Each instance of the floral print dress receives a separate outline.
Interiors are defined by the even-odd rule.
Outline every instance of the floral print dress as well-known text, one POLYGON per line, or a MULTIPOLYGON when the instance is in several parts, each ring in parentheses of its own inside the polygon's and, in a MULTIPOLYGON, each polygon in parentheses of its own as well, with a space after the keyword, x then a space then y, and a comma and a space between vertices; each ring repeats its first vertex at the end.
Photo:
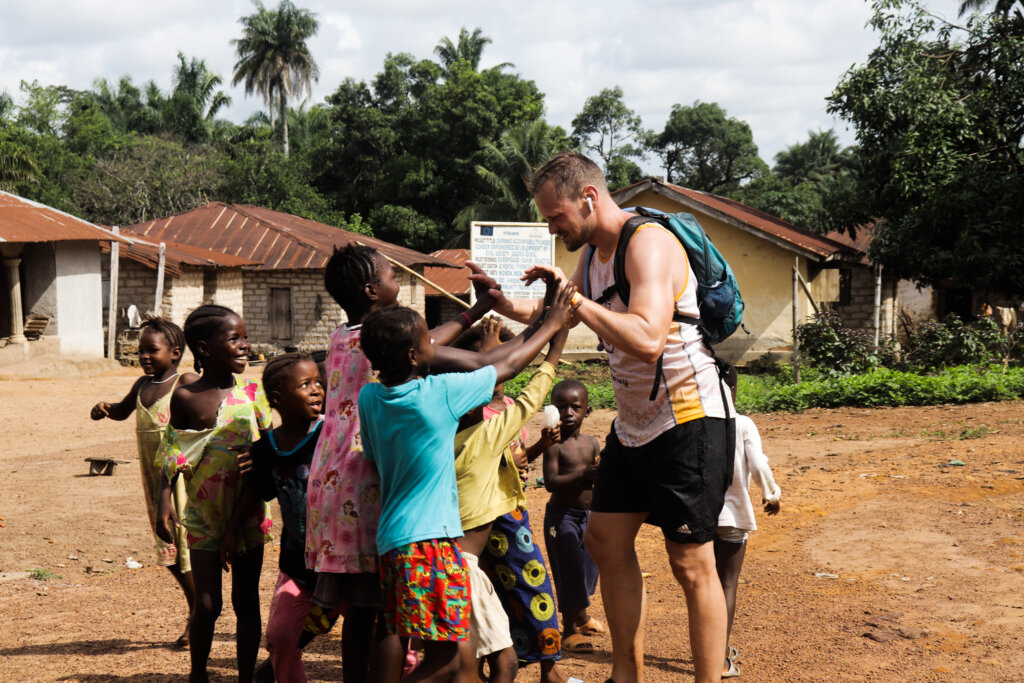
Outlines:
MULTIPOLYGON (((175 531, 175 543, 168 543, 159 538, 155 532, 161 480, 164 475, 162 443, 170 417, 170 398, 181 377, 175 379, 168 392, 147 408, 141 402, 141 389, 137 392, 136 419, 137 443, 142 484, 151 527, 154 531, 153 535, 158 565, 163 566, 178 566, 181 572, 189 572, 191 568, 185 530, 181 527, 175 531)), ((179 478, 172 488, 171 501, 179 518, 183 515, 186 497, 183 479, 179 478)))
POLYGON ((378 571, 376 535, 380 512, 380 478, 374 465, 363 456, 357 405, 358 392, 367 383, 376 381, 371 365, 359 346, 360 326, 341 325, 332 335, 326 366, 327 381, 325 422, 312 460, 307 492, 306 567, 320 573, 358 573, 378 571))
MULTIPOLYGON (((235 385, 220 405, 215 426, 209 429, 197 430, 178 430, 168 424, 163 451, 164 473, 169 479, 179 472, 184 478, 187 497, 184 516, 181 521, 187 532, 189 549, 218 551, 232 512, 242 492, 237 460, 238 447, 251 444, 260 438, 260 430, 269 429, 272 421, 271 410, 260 381, 236 376, 235 385)), ((269 530, 271 525, 268 505, 264 502, 260 510, 239 529, 238 553, 260 546, 270 540, 269 530)))

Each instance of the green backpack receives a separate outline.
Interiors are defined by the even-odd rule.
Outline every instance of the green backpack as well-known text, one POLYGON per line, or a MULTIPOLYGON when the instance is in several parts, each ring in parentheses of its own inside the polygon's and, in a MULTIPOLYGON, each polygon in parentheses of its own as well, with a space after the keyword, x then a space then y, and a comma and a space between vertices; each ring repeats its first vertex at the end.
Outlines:
MULTIPOLYGON (((628 209, 638 214, 625 222, 616 247, 613 266, 614 282, 594 300, 602 305, 617 292, 625 305, 629 304, 629 284, 625 276, 625 257, 629 241, 641 225, 652 222, 662 225, 678 239, 684 248, 698 284, 697 299, 700 317, 696 318, 674 314, 673 321, 696 325, 709 348, 729 337, 742 323, 744 305, 734 273, 728 263, 713 244, 694 216, 688 213, 669 214, 640 207, 628 209)), ((589 270, 596 248, 590 245, 584 263, 584 295, 593 298, 589 290, 589 270)), ((662 358, 659 357, 655 385, 652 390, 651 401, 655 397, 660 383, 662 358)))

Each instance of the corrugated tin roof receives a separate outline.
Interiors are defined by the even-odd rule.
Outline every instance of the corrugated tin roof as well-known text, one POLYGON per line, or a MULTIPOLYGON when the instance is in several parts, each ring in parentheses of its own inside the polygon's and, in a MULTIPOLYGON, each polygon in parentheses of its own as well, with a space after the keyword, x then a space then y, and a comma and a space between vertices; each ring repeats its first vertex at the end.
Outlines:
MULTIPOLYGON (((469 249, 445 249, 433 252, 431 256, 441 259, 458 268, 427 267, 424 272, 425 277, 454 295, 469 295, 471 286, 469 278, 470 269, 462 265, 472 256, 469 249)), ((440 291, 426 284, 424 290, 426 296, 441 295, 440 291)))
POLYGON ((850 254, 850 246, 817 234, 735 200, 671 184, 652 178, 647 178, 611 194, 620 206, 627 206, 632 198, 647 190, 660 194, 692 208, 697 208, 734 225, 738 223, 756 233, 812 254, 822 261, 840 252, 850 254))
POLYGON ((254 206, 213 202, 188 212, 128 227, 126 231, 148 237, 152 240, 164 240, 215 251, 258 262, 257 270, 300 269, 319 269, 325 267, 335 247, 341 247, 355 241, 377 249, 405 266, 424 265, 449 266, 446 262, 410 249, 285 213, 254 206))
POLYGON ((29 243, 83 240, 110 240, 113 235, 108 230, 49 206, 5 192, 0 191, 0 242, 12 242, 29 243))
POLYGON ((874 236, 875 222, 868 225, 859 225, 854 229, 855 237, 850 237, 847 231, 840 231, 834 230, 826 234, 827 238, 843 244, 856 251, 860 263, 864 265, 871 265, 872 262, 867 253, 874 236))
MULTIPOLYGON (((175 277, 180 277, 182 265, 209 267, 251 267, 258 266, 259 262, 215 251, 172 242, 165 240, 165 272, 175 277)), ((132 234, 125 238, 130 242, 119 249, 120 257, 129 259, 156 270, 159 260, 159 241, 153 242, 150 238, 132 234)), ((103 253, 110 253, 110 241, 100 243, 103 253)))

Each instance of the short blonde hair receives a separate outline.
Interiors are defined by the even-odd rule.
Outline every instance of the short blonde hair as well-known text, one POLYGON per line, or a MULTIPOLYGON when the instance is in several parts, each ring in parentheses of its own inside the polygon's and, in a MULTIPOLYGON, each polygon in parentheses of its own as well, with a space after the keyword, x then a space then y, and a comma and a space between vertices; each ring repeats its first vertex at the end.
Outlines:
POLYGON ((556 196, 560 199, 572 194, 579 194, 586 185, 594 185, 599 189, 606 188, 604 175, 599 166, 585 156, 574 151, 564 151, 554 156, 537 169, 527 183, 528 189, 534 195, 547 183, 551 181, 556 196))

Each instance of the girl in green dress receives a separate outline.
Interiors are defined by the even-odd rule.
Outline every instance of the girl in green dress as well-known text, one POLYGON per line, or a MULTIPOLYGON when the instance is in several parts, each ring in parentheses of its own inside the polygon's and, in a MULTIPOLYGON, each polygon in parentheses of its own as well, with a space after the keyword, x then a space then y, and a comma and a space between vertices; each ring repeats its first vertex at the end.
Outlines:
MULTIPOLYGON (((188 384, 199 378, 194 372, 179 373, 178 366, 185 347, 185 340, 181 329, 170 321, 160 318, 148 318, 141 326, 142 331, 139 340, 139 363, 145 374, 136 381, 127 395, 118 403, 99 402, 92 408, 91 417, 94 421, 106 418, 123 421, 135 411, 138 454, 143 488, 151 528, 154 532, 154 543, 158 564, 167 567, 180 585, 185 595, 191 616, 194 599, 194 592, 189 553, 183 529, 178 529, 171 541, 165 541, 155 534, 160 484, 163 474, 161 443, 170 414, 170 396, 178 384, 188 384)), ((171 501, 179 515, 183 512, 185 500, 183 482, 171 490, 171 501)), ((188 625, 176 643, 180 646, 188 645, 188 625)))

